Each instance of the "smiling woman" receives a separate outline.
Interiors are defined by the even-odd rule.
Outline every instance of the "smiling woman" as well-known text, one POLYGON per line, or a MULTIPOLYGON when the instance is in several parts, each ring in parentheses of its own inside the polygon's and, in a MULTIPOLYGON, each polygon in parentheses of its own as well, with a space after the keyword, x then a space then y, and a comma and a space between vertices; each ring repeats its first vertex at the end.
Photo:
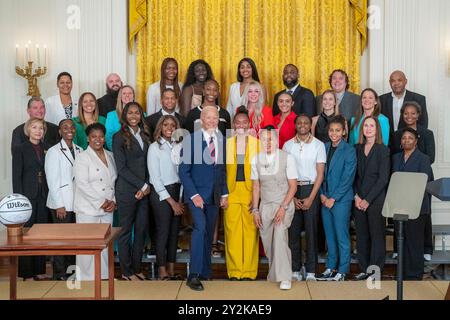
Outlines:
POLYGON ((45 120, 52 123, 56 124, 57 126, 62 119, 71 119, 77 114, 78 110, 78 104, 77 99, 73 99, 71 93, 73 84, 71 74, 67 72, 61 72, 57 78, 57 85, 59 94, 48 98, 45 102, 46 107, 46 111, 45 120))

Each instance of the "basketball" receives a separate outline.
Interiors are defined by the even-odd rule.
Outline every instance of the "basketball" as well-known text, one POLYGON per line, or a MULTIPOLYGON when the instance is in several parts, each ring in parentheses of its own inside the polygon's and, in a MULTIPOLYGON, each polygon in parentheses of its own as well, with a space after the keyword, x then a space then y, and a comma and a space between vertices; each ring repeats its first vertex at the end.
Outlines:
POLYGON ((25 224, 30 218, 32 213, 32 206, 29 200, 24 196, 20 194, 12 194, 3 198, 0 202, 0 222, 6 226, 25 224))

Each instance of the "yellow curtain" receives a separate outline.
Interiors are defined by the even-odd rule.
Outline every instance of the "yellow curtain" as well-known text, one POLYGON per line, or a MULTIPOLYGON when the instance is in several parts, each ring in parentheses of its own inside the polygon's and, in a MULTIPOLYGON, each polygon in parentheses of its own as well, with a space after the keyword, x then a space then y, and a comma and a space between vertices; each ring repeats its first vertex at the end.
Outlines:
POLYGON ((129 20, 128 18, 129 24, 129 48, 132 49, 133 47, 134 39, 140 30, 144 27, 147 22, 147 0, 129 0, 129 20))
POLYGON ((217 1, 205 0, 147 0, 148 23, 139 33, 137 37, 137 100, 144 105, 146 89, 152 83, 160 79, 160 66, 165 57, 174 57, 179 62, 179 81, 184 81, 189 64, 196 59, 204 59, 209 63, 213 71, 215 78, 221 86, 221 104, 225 106, 227 91, 230 84, 236 81, 237 64, 244 55, 244 47, 242 43, 244 36, 244 0, 221 0, 217 1))
POLYGON ((278 91, 283 88, 282 77, 282 71, 284 66, 289 63, 293 63, 299 67, 301 84, 319 94, 329 87, 328 78, 331 71, 338 68, 346 70, 350 77, 351 90, 359 93, 361 43, 359 34, 354 25, 355 13, 349 1, 337 0, 281 0, 277 1, 255 0, 250 0, 248 11, 249 17, 246 29, 249 30, 247 44, 247 54, 255 59, 261 79, 268 91, 269 99, 278 91))
POLYGON ((261 80, 268 92, 268 104, 271 105, 273 95, 283 88, 282 79, 282 70, 285 64, 294 63, 300 68, 300 83, 318 94, 329 87, 328 76, 333 69, 340 68, 346 70, 350 77, 350 90, 360 92, 360 56, 366 44, 366 26, 367 0, 185 0, 130 0, 130 42, 137 33, 137 100, 144 105, 147 86, 160 79, 160 64, 165 57, 173 57, 179 62, 179 80, 184 81, 188 66, 192 61, 200 58, 204 59, 211 65, 216 79, 221 84, 221 105, 225 105, 228 98, 228 89, 231 83, 236 81, 237 64, 241 58, 248 56, 255 60, 261 80), (143 11, 144 1, 146 6, 143 11))

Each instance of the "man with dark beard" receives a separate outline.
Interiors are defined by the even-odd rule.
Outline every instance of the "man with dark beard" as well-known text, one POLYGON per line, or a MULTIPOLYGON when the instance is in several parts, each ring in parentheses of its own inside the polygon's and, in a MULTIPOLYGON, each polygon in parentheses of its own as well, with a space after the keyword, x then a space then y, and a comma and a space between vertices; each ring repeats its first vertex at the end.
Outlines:
POLYGON ((97 100, 99 109, 99 115, 106 118, 108 112, 112 111, 116 109, 117 98, 119 90, 122 86, 122 82, 120 76, 115 73, 110 73, 106 79, 106 89, 107 93, 102 97, 97 100))
POLYGON ((313 92, 309 89, 302 87, 299 83, 299 72, 297 67, 293 64, 289 64, 284 67, 283 74, 283 82, 287 89, 281 91, 276 94, 274 98, 273 111, 274 116, 280 113, 279 108, 277 104, 278 98, 281 93, 287 92, 292 95, 294 101, 294 105, 293 110, 297 115, 305 114, 311 117, 316 116, 316 103, 315 98, 313 92))

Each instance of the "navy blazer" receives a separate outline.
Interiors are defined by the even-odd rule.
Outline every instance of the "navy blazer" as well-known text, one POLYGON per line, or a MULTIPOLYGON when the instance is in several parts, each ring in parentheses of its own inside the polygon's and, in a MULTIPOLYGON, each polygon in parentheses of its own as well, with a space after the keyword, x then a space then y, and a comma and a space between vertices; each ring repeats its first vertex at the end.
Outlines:
MULTIPOLYGON (((310 89, 305 88, 300 85, 296 89, 292 94, 294 102, 293 111, 298 115, 302 114, 306 114, 310 117, 316 116, 316 102, 315 97, 313 93, 310 89)), ((280 111, 277 102, 278 98, 281 94, 286 92, 286 89, 277 93, 274 98, 272 111, 274 116, 280 113, 280 111)))
POLYGON ((181 153, 181 161, 179 167, 179 176, 184 189, 184 199, 186 203, 191 203, 191 198, 198 193, 206 204, 219 206, 221 197, 228 194, 228 190, 226 182, 226 147, 224 139, 220 132, 216 132, 218 147, 218 157, 215 164, 212 163, 207 143, 204 138, 202 129, 184 138, 181 153))
MULTIPOLYGON (((419 137, 418 139, 417 146, 420 151, 429 156, 432 165, 435 161, 435 142, 434 135, 432 131, 421 126, 417 124, 417 132, 419 137)), ((391 146, 391 151, 393 155, 397 153, 402 152, 401 145, 401 137, 403 132, 403 128, 394 132, 393 140, 391 146)))
MULTIPOLYGON (((333 198, 336 202, 343 201, 352 201, 354 196, 353 190, 353 186, 356 170, 356 166, 357 164, 355 148, 351 146, 346 142, 342 140, 339 144, 331 160, 331 163, 326 163, 324 180, 321 189, 321 194, 325 195, 328 198, 333 198)), ((327 156, 330 151, 331 144, 329 141, 326 145, 327 156)))
MULTIPOLYGON (((429 157, 417 148, 416 149, 409 158, 405 164, 404 159, 404 152, 396 153, 392 158, 392 173, 397 172, 409 172, 424 173, 428 175, 428 183, 434 179, 431 166, 429 157)), ((429 196, 427 192, 425 192, 422 204, 420 215, 426 215, 431 213, 431 202, 429 196)))

